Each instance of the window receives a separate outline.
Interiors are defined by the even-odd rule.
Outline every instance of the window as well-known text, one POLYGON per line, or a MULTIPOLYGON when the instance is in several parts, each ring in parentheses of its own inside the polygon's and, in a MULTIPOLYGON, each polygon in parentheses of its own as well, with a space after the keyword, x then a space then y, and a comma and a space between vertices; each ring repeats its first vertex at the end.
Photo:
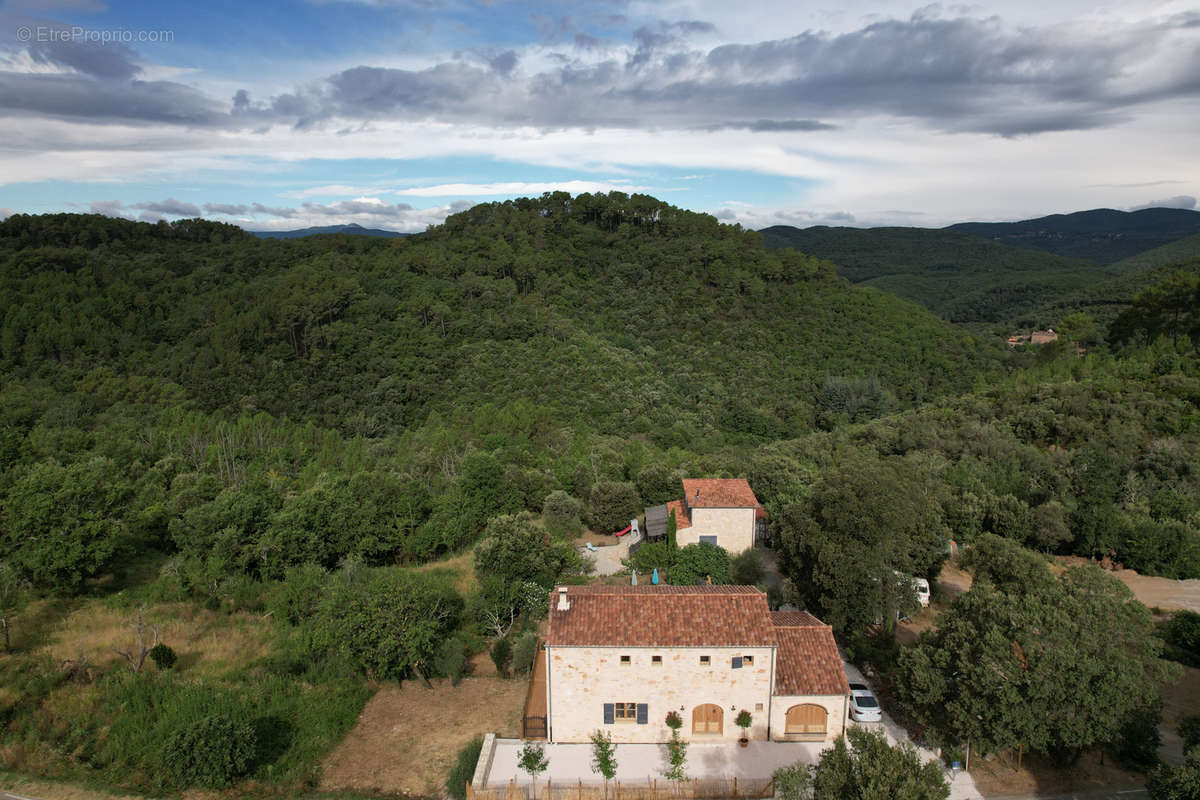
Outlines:
POLYGON ((620 658, 620 665, 631 665, 631 656, 627 655, 621 655, 620 658))
POLYGON ((762 711, 763 709, 763 704, 761 703, 756 703, 755 706, 755 711, 762 711))
POLYGON ((714 535, 708 536, 702 535, 698 537, 701 544, 709 544, 714 546, 718 546, 718 537, 714 535))
POLYGON ((742 662, 744 666, 749 666, 753 665, 754 661, 754 657, 751 655, 744 655, 742 658, 742 662))
POLYGON ((653 655, 651 661, 652 665, 657 666, 661 666, 663 662, 662 661, 662 655, 653 655))
POLYGON ((632 722, 636 721, 636 703, 623 703, 619 702, 614 704, 614 716, 616 722, 632 722))
POLYGON ((711 665, 711 660, 709 655, 700 655, 699 658, 699 662, 701 666, 707 667, 711 665))

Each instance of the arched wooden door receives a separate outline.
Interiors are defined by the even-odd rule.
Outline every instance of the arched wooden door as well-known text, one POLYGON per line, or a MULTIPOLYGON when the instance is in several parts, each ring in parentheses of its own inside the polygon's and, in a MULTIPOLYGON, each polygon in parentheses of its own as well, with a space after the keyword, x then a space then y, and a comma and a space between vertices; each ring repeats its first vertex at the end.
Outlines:
POLYGON ((692 734, 719 734, 723 732, 723 711, 721 707, 714 704, 702 704, 694 708, 692 714, 692 734))
POLYGON ((821 706, 812 704, 801 704, 789 708, 786 713, 785 734, 825 734, 827 730, 827 710, 821 706))

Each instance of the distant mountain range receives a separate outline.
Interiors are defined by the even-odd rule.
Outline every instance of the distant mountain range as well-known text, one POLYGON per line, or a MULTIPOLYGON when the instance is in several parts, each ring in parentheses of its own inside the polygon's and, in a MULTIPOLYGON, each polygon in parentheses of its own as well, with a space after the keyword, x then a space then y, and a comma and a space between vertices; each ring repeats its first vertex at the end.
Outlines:
POLYGON ((406 236, 409 234, 381 229, 366 228, 354 223, 349 224, 325 226, 282 231, 249 231, 255 236, 262 238, 275 238, 286 239, 325 234, 344 234, 386 238, 393 238, 406 236))
POLYGON ((1151 208, 1132 212, 1103 209, 1056 215, 1009 223, 964 222, 949 226, 949 230, 980 236, 1007 245, 1038 250, 1068 257, 1086 259, 1102 265, 1110 264, 1178 239, 1200 233, 1200 212, 1186 209, 1164 208, 1151 208))
POLYGON ((1097 299, 1094 290, 1104 287, 1099 296, 1110 302, 1118 293, 1127 304, 1130 295, 1112 290, 1146 285, 1140 278, 1108 284, 1116 276, 1195 260, 1200 254, 1200 211, 1157 208, 1134 212, 1095 210, 1009 223, 962 223, 941 229, 907 228, 849 228, 776 226, 759 231, 770 248, 788 247, 833 262, 839 274, 855 283, 875 287, 920 303, 951 322, 970 325, 1055 324, 1064 302, 1072 305, 1097 299))

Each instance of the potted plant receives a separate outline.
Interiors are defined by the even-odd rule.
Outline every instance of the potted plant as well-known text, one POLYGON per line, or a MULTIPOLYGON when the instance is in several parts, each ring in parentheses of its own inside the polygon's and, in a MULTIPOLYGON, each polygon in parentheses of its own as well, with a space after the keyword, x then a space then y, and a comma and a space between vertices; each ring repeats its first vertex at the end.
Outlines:
POLYGON ((752 723, 752 716, 748 710, 742 709, 737 715, 735 719, 735 724, 742 729, 742 735, 739 740, 739 745, 743 748, 747 746, 749 741, 748 736, 748 731, 752 723))

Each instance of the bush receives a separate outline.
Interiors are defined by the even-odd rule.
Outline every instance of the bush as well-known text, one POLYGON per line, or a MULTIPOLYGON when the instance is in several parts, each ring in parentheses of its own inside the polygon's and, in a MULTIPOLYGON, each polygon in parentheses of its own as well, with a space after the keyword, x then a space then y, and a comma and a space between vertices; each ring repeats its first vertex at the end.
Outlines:
POLYGON ((234 779, 250 773, 256 746, 253 728, 247 723, 234 721, 224 716, 214 715, 199 719, 190 725, 178 730, 166 740, 163 750, 163 766, 180 787, 198 785, 213 788, 228 786, 234 779))
POLYGON ((433 664, 438 675, 450 679, 452 685, 457 685, 461 678, 466 664, 466 656, 464 643, 457 637, 451 637, 442 642, 436 653, 433 664))
POLYGON ((673 585, 689 585, 704 581, 710 577, 713 585, 730 583, 730 559, 728 553, 718 546, 705 543, 687 545, 678 551, 668 577, 673 585))
POLYGON ((537 653, 537 634, 533 632, 527 632, 518 639, 512 654, 512 666, 514 674, 527 674, 533 666, 537 653))
POLYGON ((473 778, 484 740, 481 736, 477 736, 459 750, 455 762, 448 775, 445 784, 446 792, 455 800, 466 800, 466 786, 473 778))
POLYGON ((631 519, 637 516, 641 509, 641 502, 637 491, 633 484, 602 481, 593 486, 590 495, 590 518, 592 529, 598 533, 606 534, 617 532, 628 526, 631 519))
POLYGON ((507 667, 512 655, 512 646, 507 638, 499 638, 493 645, 490 652, 491 658, 499 674, 503 676, 507 674, 507 667))
POLYGON ((765 572, 761 552, 755 549, 749 549, 739 554, 732 559, 731 566, 731 575, 733 583, 739 585, 756 585, 763 579, 765 572))
POLYGON ((1157 751, 1161 742, 1158 724, 1161 718, 1161 706, 1134 711, 1123 723, 1113 744, 1113 752, 1120 763, 1129 770, 1146 771, 1157 764, 1157 751))
POLYGON ((170 646, 160 642, 150 649, 148 655, 155 664, 158 669, 164 670, 172 668, 176 662, 177 658, 176 654, 170 646))
POLYGON ((563 491, 557 489, 546 497, 543 507, 543 522, 546 528, 552 535, 560 537, 573 537, 579 534, 582 527, 581 519, 582 515, 582 502, 563 491))
POLYGON ((1178 726, 1178 731, 1183 742, 1183 746, 1185 754, 1193 748, 1200 747, 1200 716, 1193 716, 1182 717, 1178 726))
POLYGON ((1200 614, 1192 611, 1183 610, 1175 613, 1165 629, 1165 639, 1174 649, 1181 660, 1191 665, 1200 665, 1200 614))
POLYGON ((629 565, 640 572, 648 573, 656 568, 662 570, 669 570, 674 562, 676 553, 667 542, 644 542, 628 559, 629 565))
POLYGON ((284 579, 276 585, 269 599, 269 610, 276 619, 295 625, 314 615, 325 590, 329 575, 324 568, 314 564, 307 564, 296 567, 291 567, 286 570, 284 579))

